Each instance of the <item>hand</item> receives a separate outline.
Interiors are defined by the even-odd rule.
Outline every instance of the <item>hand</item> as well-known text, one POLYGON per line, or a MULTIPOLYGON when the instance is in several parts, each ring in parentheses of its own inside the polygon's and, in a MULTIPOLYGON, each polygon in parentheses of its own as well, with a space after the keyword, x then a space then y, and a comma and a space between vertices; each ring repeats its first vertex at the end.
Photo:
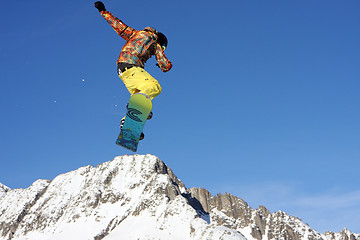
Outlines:
POLYGON ((104 4, 100 1, 96 1, 98 2, 95 2, 94 6, 95 4, 95 7, 100 11, 98 12, 105 11, 106 11, 104 4))

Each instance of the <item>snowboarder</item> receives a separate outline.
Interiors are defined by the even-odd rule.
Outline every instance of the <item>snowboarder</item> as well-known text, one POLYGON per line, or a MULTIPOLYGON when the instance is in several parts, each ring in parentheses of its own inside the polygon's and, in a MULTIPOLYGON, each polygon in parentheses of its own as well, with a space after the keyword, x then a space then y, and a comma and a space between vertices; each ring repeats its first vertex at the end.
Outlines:
MULTIPOLYGON (((168 42, 166 36, 162 33, 151 27, 147 27, 142 30, 136 30, 128 26, 105 9, 104 4, 100 1, 96 1, 95 6, 99 11, 99 12, 112 27, 126 42, 122 49, 119 57, 117 61, 117 71, 119 76, 124 83, 131 95, 138 93, 146 94, 152 100, 161 93, 162 89, 158 81, 154 78, 146 71, 144 69, 145 62, 154 55, 155 55, 157 61, 157 65, 163 72, 167 72, 172 68, 172 64, 166 57, 164 52, 168 42)), ((125 116, 121 121, 124 122, 125 116)))

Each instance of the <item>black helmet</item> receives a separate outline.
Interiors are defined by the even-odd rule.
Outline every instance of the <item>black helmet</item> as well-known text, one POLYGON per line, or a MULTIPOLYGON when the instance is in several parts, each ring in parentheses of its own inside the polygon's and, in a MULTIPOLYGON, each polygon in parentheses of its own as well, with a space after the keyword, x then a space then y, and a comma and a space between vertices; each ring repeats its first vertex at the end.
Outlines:
POLYGON ((164 51, 166 49, 168 42, 168 41, 166 37, 163 33, 159 32, 157 33, 158 39, 159 40, 157 40, 159 44, 160 44, 164 51))

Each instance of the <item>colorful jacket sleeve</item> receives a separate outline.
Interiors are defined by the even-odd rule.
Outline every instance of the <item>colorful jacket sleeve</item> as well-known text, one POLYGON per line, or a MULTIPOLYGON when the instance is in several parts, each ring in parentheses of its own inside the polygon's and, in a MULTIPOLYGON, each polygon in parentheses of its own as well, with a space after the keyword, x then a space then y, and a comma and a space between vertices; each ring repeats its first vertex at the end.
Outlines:
POLYGON ((119 35, 127 41, 129 40, 132 35, 136 32, 136 30, 128 26, 120 20, 107 11, 100 11, 101 14, 105 19, 119 35))
POLYGON ((172 64, 167 58, 163 50, 160 45, 161 44, 156 44, 155 53, 156 59, 158 63, 158 65, 163 72, 167 72, 168 71, 172 68, 172 64))

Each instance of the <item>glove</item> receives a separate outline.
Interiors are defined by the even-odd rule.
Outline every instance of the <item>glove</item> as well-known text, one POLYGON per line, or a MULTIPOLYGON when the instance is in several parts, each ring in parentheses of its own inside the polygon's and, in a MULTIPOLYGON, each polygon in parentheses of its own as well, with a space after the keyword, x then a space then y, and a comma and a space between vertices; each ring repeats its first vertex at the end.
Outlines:
POLYGON ((104 4, 100 1, 96 1, 98 2, 95 2, 94 6, 95 4, 95 7, 100 11, 98 12, 105 11, 106 11, 104 4))

